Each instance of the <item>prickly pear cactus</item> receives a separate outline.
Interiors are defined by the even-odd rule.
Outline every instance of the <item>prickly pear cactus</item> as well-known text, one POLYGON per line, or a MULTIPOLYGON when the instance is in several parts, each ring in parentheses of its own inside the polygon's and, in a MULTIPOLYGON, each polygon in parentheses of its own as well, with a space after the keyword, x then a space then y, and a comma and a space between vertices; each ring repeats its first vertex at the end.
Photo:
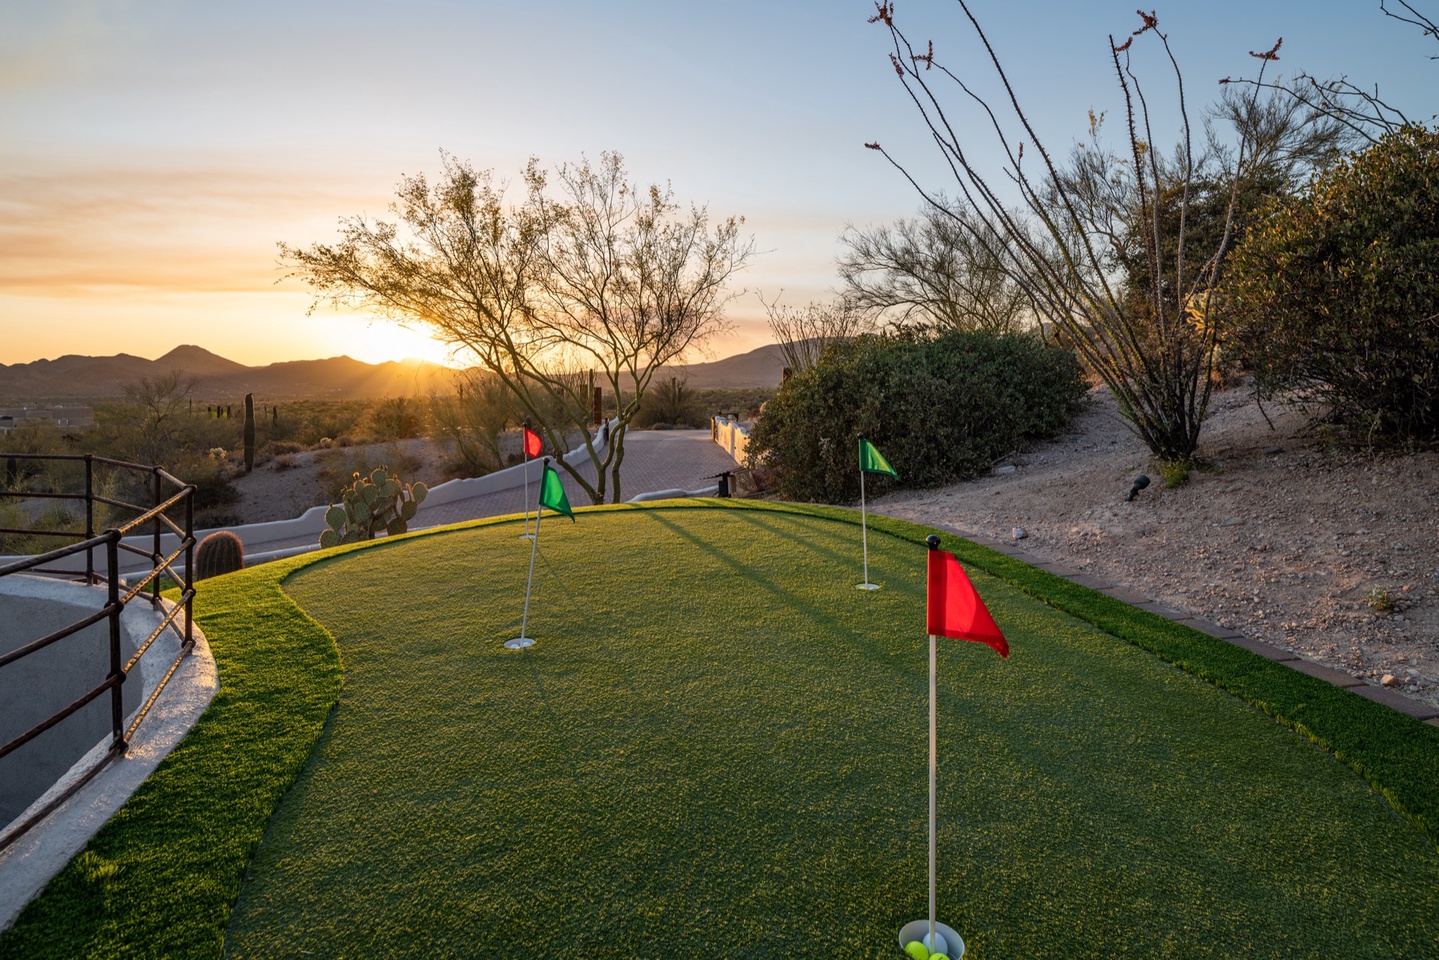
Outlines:
POLYGON ((382 532, 388 536, 407 532, 408 522, 415 517, 418 507, 427 498, 428 490, 424 483, 405 484, 384 465, 365 476, 357 472, 353 474, 353 483, 342 491, 341 503, 330 507, 325 516, 327 527, 320 535, 320 547, 327 548, 343 544, 371 540, 382 532))

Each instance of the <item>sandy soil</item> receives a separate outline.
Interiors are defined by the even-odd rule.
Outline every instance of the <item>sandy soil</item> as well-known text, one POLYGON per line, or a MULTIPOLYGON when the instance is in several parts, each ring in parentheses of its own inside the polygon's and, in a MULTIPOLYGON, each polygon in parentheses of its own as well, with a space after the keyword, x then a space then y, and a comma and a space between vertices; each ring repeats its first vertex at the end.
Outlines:
POLYGON ((231 480, 241 495, 240 501, 225 509, 247 524, 295 518, 312 506, 338 501, 330 496, 326 481, 327 475, 348 478, 356 471, 367 472, 381 465, 393 466, 405 482, 422 481, 431 487, 445 480, 446 454, 441 445, 425 440, 405 440, 396 442, 330 449, 304 451, 262 459, 250 474, 239 474, 231 480))
POLYGON ((1096 391, 1070 434, 1017 455, 996 467, 995 475, 945 488, 899 492, 872 503, 873 511, 998 540, 1019 540, 1019 547, 1038 557, 1102 577, 1155 600, 1439 706, 1439 487, 1439 453, 1383 454, 1360 452, 1324 441, 1298 411, 1267 406, 1273 428, 1243 388, 1217 394, 1199 448, 1206 465, 1183 486, 1166 490, 1144 447, 1121 421, 1108 391, 1096 391), (1125 502, 1131 485, 1142 472, 1154 481, 1131 502, 1125 502))

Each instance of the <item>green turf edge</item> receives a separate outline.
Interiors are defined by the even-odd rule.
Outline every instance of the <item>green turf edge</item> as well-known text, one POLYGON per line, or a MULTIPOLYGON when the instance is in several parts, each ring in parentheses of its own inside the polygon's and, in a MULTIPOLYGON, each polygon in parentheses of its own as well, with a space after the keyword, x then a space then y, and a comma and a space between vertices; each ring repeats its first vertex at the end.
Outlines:
MULTIPOLYGON (((219 675, 220 690, 195 726, 126 803, 0 937, 0 956, 8 960, 95 958, 212 958, 221 956, 226 929, 247 868, 278 805, 308 761, 340 695, 343 665, 335 639, 283 592, 284 583, 297 571, 357 549, 382 548, 428 531, 301 555, 205 581, 196 593, 194 620, 210 642, 219 675)), ((439 530, 475 527, 513 519, 501 517, 453 525, 439 530)))
MULTIPOLYGON (((207 634, 220 638, 237 619, 264 627, 246 632, 244 649, 212 644, 221 678, 221 691, 194 729, 87 847, 0 938, 0 953, 9 960, 61 957, 218 957, 243 876, 275 809, 304 766, 336 702, 341 684, 341 659, 333 637, 283 593, 283 583, 298 570, 356 549, 380 549, 404 539, 511 521, 499 516, 296 557, 214 580, 197 599, 196 620, 207 634), (215 809, 231 811, 222 821, 209 815, 215 809), (243 752, 250 762, 242 767, 233 761, 243 752)), ((1439 845, 1439 730, 1383 706, 970 541, 941 531, 943 548, 1038 599, 1146 650, 1244 700, 1333 753, 1360 775, 1434 844, 1439 845)), ((738 509, 778 511, 856 525, 860 515, 846 508, 763 501, 689 499, 578 508, 577 513, 646 509, 738 509)), ((906 521, 870 515, 870 527, 920 546, 934 530, 906 521)))
POLYGON ((0 955, 10 960, 59 957, 218 957, 245 871, 278 804, 305 764, 340 693, 342 666, 334 638, 281 591, 282 576, 312 561, 308 557, 233 574, 202 583, 195 602, 196 622, 210 639, 220 678, 219 692, 195 726, 122 808, 0 938, 0 955))

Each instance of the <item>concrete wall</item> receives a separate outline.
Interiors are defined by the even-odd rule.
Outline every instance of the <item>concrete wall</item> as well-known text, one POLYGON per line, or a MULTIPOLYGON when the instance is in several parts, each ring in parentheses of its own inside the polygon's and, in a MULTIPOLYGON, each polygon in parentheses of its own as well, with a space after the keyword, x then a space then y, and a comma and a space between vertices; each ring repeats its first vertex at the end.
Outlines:
POLYGON ((712 437, 719 446, 727 451, 739 465, 744 465, 746 461, 749 437, 746 427, 733 417, 717 417, 712 420, 712 437))
MULTIPOLYGON (((311 507, 295 519, 220 528, 235 533, 243 541, 247 564, 271 560, 316 549, 320 533, 327 527, 324 518, 329 505, 311 507)), ((462 500, 518 488, 526 484, 536 484, 542 476, 543 460, 537 459, 480 477, 452 480, 429 489, 426 499, 409 525, 412 531, 435 524, 426 517, 432 509, 462 500)), ((119 560, 121 575, 134 577, 151 569, 148 554, 154 546, 153 534, 125 538, 124 542, 145 551, 146 557, 121 550, 119 560)), ((47 570, 81 573, 85 571, 85 556, 78 554, 48 566, 47 570)), ((179 542, 172 534, 161 536, 161 551, 167 556, 176 550, 179 542)), ((597 430, 592 438, 594 446, 603 453, 608 441, 608 431, 597 430)), ((96 550, 96 569, 104 576, 105 551, 96 550)), ((0 566, 23 558, 15 556, 0 556, 0 566)), ((197 541, 216 529, 194 530, 197 541)))
MULTIPOLYGON (((0 669, 0 743, 7 742, 57 712, 106 679, 110 669, 109 624, 104 620, 0 669)), ((72 767, 84 754, 111 736, 111 703, 109 692, 0 761, 0 826, 11 821, 72 767)), ((20 576, 0 578, 0 652, 6 653, 92 614, 106 605, 106 588, 20 576)), ((136 623, 137 617, 128 610, 121 636, 122 666, 152 629, 136 623)), ((143 702, 141 677, 137 672, 124 687, 124 703, 127 716, 143 702)), ((131 605, 149 613, 149 603, 134 601, 131 605)))

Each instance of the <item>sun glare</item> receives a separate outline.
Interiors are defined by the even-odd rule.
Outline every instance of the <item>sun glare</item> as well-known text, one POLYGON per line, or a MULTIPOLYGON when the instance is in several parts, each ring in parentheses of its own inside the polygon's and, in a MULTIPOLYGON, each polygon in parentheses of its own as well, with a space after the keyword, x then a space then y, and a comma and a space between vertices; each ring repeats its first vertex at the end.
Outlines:
POLYGON ((382 321, 367 322, 362 320, 352 320, 347 326, 351 335, 345 339, 346 347, 342 352, 355 359, 374 364, 409 359, 418 359, 449 366, 464 366, 463 360, 450 357, 448 348, 422 332, 405 328, 395 324, 382 321))

